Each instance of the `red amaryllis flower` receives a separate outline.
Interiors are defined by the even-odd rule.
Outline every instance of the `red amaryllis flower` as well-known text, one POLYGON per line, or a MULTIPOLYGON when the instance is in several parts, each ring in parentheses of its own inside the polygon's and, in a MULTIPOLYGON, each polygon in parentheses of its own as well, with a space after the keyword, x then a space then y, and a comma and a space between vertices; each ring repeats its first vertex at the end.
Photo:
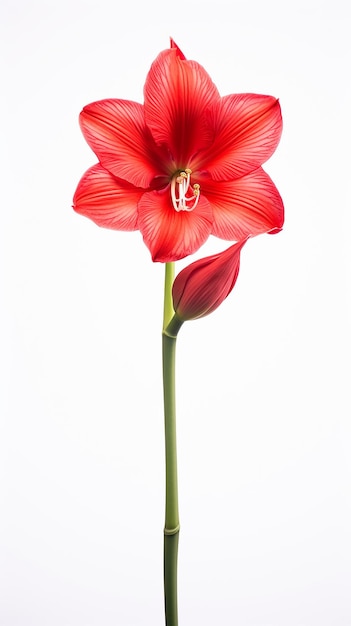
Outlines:
POLYGON ((240 252, 246 240, 239 242, 222 252, 193 262, 178 274, 173 284, 172 293, 174 310, 181 321, 193 320, 207 315, 219 307, 232 290, 237 280, 240 264, 240 252))
POLYGON ((167 262, 175 261, 195 252, 211 234, 223 239, 235 241, 261 233, 279 231, 283 224, 283 204, 276 187, 260 166, 273 154, 279 141, 282 129, 280 105, 276 98, 264 95, 246 94, 221 96, 203 67, 194 61, 188 61, 172 40, 171 48, 160 53, 152 65, 144 87, 144 104, 126 100, 114 99, 102 100, 86 106, 79 116, 82 133, 100 161, 87 171, 79 183, 74 198, 74 209, 102 226, 120 230, 140 230, 154 261, 167 262))

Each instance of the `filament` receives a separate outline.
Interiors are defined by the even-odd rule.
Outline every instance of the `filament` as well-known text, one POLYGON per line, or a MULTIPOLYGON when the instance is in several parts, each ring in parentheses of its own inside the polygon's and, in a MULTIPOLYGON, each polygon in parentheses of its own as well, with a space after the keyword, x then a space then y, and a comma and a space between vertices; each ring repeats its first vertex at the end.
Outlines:
POLYGON ((184 211, 191 211, 195 209, 199 201, 200 193, 200 185, 196 183, 191 188, 190 185, 191 170, 188 168, 173 177, 171 183, 171 196, 173 207, 177 212, 184 211), (189 188, 192 189, 192 195, 187 195, 189 188))

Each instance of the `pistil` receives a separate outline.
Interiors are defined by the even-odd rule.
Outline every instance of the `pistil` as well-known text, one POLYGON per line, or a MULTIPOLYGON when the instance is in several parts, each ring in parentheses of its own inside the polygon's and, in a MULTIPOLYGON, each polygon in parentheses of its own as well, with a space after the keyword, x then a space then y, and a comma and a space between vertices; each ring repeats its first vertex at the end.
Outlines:
POLYGON ((191 187, 190 186, 190 178, 192 171, 188 168, 173 177, 171 183, 171 195, 173 207, 177 212, 184 211, 191 211, 195 209, 198 203, 200 195, 200 185, 196 183, 191 187), (187 194, 189 187, 192 189, 192 195, 188 196, 187 194))

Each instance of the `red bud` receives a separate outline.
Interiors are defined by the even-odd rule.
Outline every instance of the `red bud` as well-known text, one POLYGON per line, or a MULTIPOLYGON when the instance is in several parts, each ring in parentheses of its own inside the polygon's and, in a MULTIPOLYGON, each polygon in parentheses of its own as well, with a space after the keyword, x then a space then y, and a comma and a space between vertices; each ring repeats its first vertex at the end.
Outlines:
POLYGON ((232 290, 238 277, 240 262, 240 252, 247 239, 233 245, 225 251, 196 261, 185 268, 179 273, 174 282, 172 292, 174 309, 179 319, 183 321, 191 320, 206 316, 213 311, 222 303, 232 290))

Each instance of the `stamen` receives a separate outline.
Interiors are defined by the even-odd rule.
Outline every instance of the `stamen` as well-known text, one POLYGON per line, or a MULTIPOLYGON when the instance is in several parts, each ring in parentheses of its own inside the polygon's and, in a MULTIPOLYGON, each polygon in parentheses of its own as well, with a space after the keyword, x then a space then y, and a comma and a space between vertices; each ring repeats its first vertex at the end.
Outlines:
POLYGON ((200 185, 196 183, 193 186, 193 196, 186 196, 190 186, 190 178, 192 171, 188 167, 185 170, 180 172, 178 175, 173 177, 171 183, 171 197, 173 206, 176 211, 191 211, 196 208, 199 201, 200 193, 200 185))

